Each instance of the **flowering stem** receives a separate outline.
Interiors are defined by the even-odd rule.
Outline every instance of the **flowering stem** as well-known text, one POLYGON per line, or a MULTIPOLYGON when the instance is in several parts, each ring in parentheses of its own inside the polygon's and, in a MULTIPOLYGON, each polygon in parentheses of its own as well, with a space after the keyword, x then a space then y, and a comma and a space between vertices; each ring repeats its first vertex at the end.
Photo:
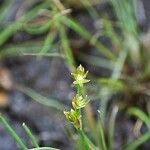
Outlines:
POLYGON ((77 85, 77 93, 79 96, 83 95, 83 88, 79 85, 77 85))
MULTIPOLYGON (((83 87, 82 87, 79 85, 77 85, 77 94, 80 96, 84 95, 83 94, 83 87)), ((81 109, 77 109, 79 110, 75 110, 78 111, 81 116, 81 109)), ((81 125, 82 123, 82 118, 81 120, 81 125)))

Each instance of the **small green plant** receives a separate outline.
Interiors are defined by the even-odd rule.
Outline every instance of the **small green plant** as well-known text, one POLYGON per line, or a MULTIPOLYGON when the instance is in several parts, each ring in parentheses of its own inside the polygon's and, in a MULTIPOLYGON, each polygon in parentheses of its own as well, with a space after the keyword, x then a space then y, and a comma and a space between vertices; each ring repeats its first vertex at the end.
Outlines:
MULTIPOLYGON (((115 140, 114 136, 115 130, 115 126, 116 118, 119 108, 117 105, 113 107, 112 111, 108 119, 108 122, 103 122, 102 117, 101 110, 98 110, 99 116, 99 117, 96 121, 94 128, 96 132, 95 135, 96 133, 95 139, 91 140, 85 133, 84 128, 84 123, 85 119, 82 118, 87 117, 83 111, 83 108, 86 108, 86 106, 89 102, 90 101, 87 95, 85 97, 84 90, 85 86, 83 86, 91 80, 86 79, 88 72, 87 70, 86 73, 84 69, 81 65, 70 75, 72 75, 74 80, 73 83, 77 90, 76 95, 73 97, 72 102, 72 107, 70 111, 64 111, 64 113, 67 119, 75 128, 80 137, 81 141, 80 140, 81 144, 77 149, 90 150, 113 150, 114 148, 114 144, 115 140), (108 130, 106 133, 106 128, 108 128, 108 130)), ((145 142, 150 139, 150 135, 149 131, 145 133, 139 137, 134 141, 128 143, 124 146, 123 144, 122 148, 124 150, 135 150, 145 142)), ((148 131, 149 129, 149 125, 150 117, 148 116, 143 112, 137 108, 130 108, 127 114, 137 116, 139 121, 139 119, 147 125, 148 131)), ((106 87, 112 86, 114 84, 117 88, 123 87, 118 84, 112 80, 112 85, 107 85, 107 80, 106 82, 103 78, 100 82, 104 82, 106 87)), ((90 137, 92 136, 89 133, 90 137)))
MULTIPOLYGON (((99 110, 98 109, 99 116, 98 120, 97 118, 94 125, 93 124, 94 130, 94 138, 91 138, 91 133, 87 134, 86 133, 84 129, 87 124, 85 125, 85 117, 89 116, 84 114, 83 108, 85 108, 90 104, 88 104, 90 100, 89 99, 87 95, 86 96, 84 90, 85 86, 83 86, 91 80, 86 79, 88 72, 87 70, 86 73, 84 69, 81 65, 70 75, 72 75, 74 80, 73 84, 77 90, 76 95, 73 97, 72 102, 72 107, 70 111, 64 111, 64 113, 67 119, 75 128, 79 136, 80 142, 78 147, 77 150, 113 150, 114 148, 114 143, 115 139, 114 135, 115 131, 115 126, 116 118, 118 110, 118 106, 114 106, 110 115, 107 123, 102 121, 101 115, 101 111, 99 110), (106 132, 105 128, 108 128, 107 134, 106 132)), ((135 141, 129 142, 124 146, 123 144, 122 149, 125 150, 135 150, 140 146, 150 139, 150 117, 142 111, 139 109, 135 107, 128 109, 127 114, 138 117, 137 122, 141 128, 138 128, 139 132, 140 131, 143 124, 147 127, 148 131, 147 133, 144 133, 138 137, 135 141)), ((40 147, 37 141, 37 140, 29 128, 24 122, 22 126, 25 132, 30 140, 32 145, 35 148, 29 149, 28 147, 18 134, 13 129, 2 115, 0 115, 0 122, 16 142, 20 148, 20 150, 59 150, 54 148, 48 147, 40 147)), ((107 86, 107 82, 105 80, 101 80, 101 82, 104 82, 106 87, 107 86)), ((50 105, 50 107, 55 107, 57 103, 54 105, 50 105)), ((118 85, 112 81, 114 85, 118 85)), ((61 108, 60 110, 64 107, 59 107, 61 108)))
POLYGON ((73 83, 77 90, 77 94, 76 95, 73 99, 72 102, 72 106, 73 108, 69 111, 64 111, 64 113, 68 121, 74 125, 74 126, 77 130, 80 135, 83 142, 84 148, 85 150, 89 150, 90 149, 94 150, 97 148, 94 145, 88 138, 85 134, 83 130, 82 124, 82 109, 86 106, 89 101, 88 96, 84 96, 84 84, 89 82, 91 80, 86 79, 88 72, 87 70, 86 73, 84 69, 81 65, 74 71, 76 72, 70 74, 72 75, 74 80, 73 83))
MULTIPOLYGON (((46 1, 41 1, 19 19, 6 25, 0 32, 0 58, 21 54, 52 57, 58 57, 64 60, 71 71, 75 68, 76 61, 73 54, 71 41, 68 32, 71 29, 87 42, 95 49, 99 50, 101 54, 106 57, 101 58, 80 52, 80 56, 77 57, 81 60, 80 61, 106 68, 112 71, 112 75, 108 78, 104 78, 98 77, 91 89, 96 87, 98 83, 98 93, 93 96, 100 98, 99 117, 96 120, 90 113, 90 108, 89 99, 93 100, 90 96, 86 96, 85 91, 85 84, 90 81, 86 78, 88 73, 81 65, 72 73, 73 83, 77 91, 76 94, 72 100, 72 108, 64 113, 67 119, 76 129, 79 137, 80 143, 76 150, 92 150, 113 150, 115 146, 115 126, 117 114, 119 110, 119 105, 111 101, 114 94, 122 92, 126 96, 123 100, 121 96, 121 107, 125 108, 123 102, 128 103, 125 101, 134 101, 134 105, 140 98, 144 101, 149 97, 148 85, 150 74, 150 69, 149 49, 144 49, 140 35, 142 35, 138 26, 134 10, 136 1, 126 0, 104 0, 111 4, 117 19, 117 22, 103 16, 101 21, 100 14, 92 5, 93 1, 87 0, 81 1, 95 22, 95 23, 100 19, 103 30, 100 27, 94 35, 78 22, 71 14, 71 9, 66 9, 63 2, 62 4, 60 0, 44 0, 46 1), (36 40, 32 41, 6 45, 9 39, 19 31, 23 31, 32 35, 46 35, 43 41, 36 40), (101 42, 99 37, 104 36, 110 40, 111 46, 107 47, 106 43, 101 42), (33 23, 42 16, 48 18, 39 24, 33 23), (111 113, 108 108, 111 102, 112 110, 111 113), (57 36, 60 37, 58 41, 55 40, 57 36), (109 48, 112 47, 113 52, 109 48), (132 99, 126 99, 128 97, 132 99)), ((128 114, 136 116, 138 121, 146 125, 148 129, 148 132, 141 135, 134 141, 129 141, 129 143, 121 149, 130 150, 135 150, 143 143, 150 139, 150 117, 142 111, 134 107, 134 108, 129 109, 128 114)), ((68 107, 55 99, 48 99, 28 88, 19 88, 18 89, 36 101, 51 108, 54 108, 61 112, 68 109, 68 107)), ((0 117, 0 122, 15 140, 20 147, 21 150, 28 149, 24 142, 16 133, 2 115, 0 117)), ((44 147, 39 147, 38 143, 28 127, 23 123, 23 128, 31 141, 33 148, 32 150, 54 150, 54 148, 44 147)), ((6 1, 0 10, 0 21, 3 22, 6 15, 9 11, 12 2, 6 1)), ((146 101, 147 105, 147 110, 149 113, 149 101, 146 101)), ((126 103, 125 107, 129 107, 126 103)))

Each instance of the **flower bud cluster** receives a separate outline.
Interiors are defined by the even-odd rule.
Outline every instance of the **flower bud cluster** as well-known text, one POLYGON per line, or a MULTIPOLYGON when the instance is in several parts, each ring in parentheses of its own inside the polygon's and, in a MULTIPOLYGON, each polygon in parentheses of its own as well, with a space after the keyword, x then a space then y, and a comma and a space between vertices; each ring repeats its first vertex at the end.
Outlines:
MULTIPOLYGON (((72 106, 73 108, 69 111, 64 111, 64 113, 68 121, 73 124, 75 128, 80 129, 82 128, 81 113, 81 108, 84 108, 89 101, 88 97, 86 96, 88 95, 84 96, 80 94, 78 92, 74 98, 73 98, 72 102, 72 106)), ((88 72, 88 71, 85 72, 83 67, 81 65, 74 71, 76 72, 70 74, 72 75, 74 80, 73 83, 75 85, 80 86, 78 87, 83 88, 83 85, 88 82, 91 81, 86 79, 88 72)))

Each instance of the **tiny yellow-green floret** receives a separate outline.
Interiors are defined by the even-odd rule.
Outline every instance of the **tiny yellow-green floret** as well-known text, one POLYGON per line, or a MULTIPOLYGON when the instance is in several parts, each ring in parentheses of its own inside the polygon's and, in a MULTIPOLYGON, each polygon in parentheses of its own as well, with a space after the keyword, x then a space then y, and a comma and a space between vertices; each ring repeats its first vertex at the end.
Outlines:
POLYGON ((87 94, 85 97, 77 95, 73 98, 72 105, 75 110, 78 109, 84 108, 90 100, 88 99, 87 94))
POLYGON ((64 111, 64 113, 68 121, 70 122, 78 129, 82 128, 81 120, 81 116, 80 113, 72 109, 69 111, 64 111))
POLYGON ((73 84, 78 85, 82 87, 83 85, 84 84, 89 82, 91 80, 86 79, 88 72, 87 70, 86 73, 84 69, 81 64, 80 66, 79 64, 79 68, 78 66, 74 73, 71 73, 72 77, 73 75, 74 80, 73 84))

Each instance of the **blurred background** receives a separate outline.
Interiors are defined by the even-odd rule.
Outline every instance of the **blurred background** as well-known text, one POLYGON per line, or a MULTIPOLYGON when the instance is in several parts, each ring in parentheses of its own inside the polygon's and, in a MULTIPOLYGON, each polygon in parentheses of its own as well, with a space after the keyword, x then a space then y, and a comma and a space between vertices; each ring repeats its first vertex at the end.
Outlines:
MULTIPOLYGON (((39 146, 50 146, 66 150, 82 149, 75 142, 78 138, 75 132, 71 130, 64 116, 63 111, 71 106, 71 102, 72 98, 75 94, 75 90, 72 85, 72 79, 70 73, 81 63, 89 73, 88 77, 91 81, 86 88, 86 92, 90 97, 91 101, 86 111, 88 123, 85 123, 85 129, 88 135, 92 138, 90 131, 94 133, 93 129, 95 120, 97 120, 98 114, 97 110, 102 111, 102 119, 104 124, 108 124, 109 120, 114 109, 119 109, 116 119, 113 149, 118 150, 122 149, 122 145, 129 143, 147 131, 147 128, 142 119, 132 117, 128 114, 133 114, 137 116, 134 110, 127 114, 128 109, 132 107, 139 109, 149 118, 150 112, 150 14, 150 0, 25 0, 0 0, 0 112, 23 140, 27 143, 28 147, 31 148, 31 143, 27 136, 22 129, 22 123, 25 122, 31 129, 38 140, 39 146)), ((19 150, 18 146, 8 133, 2 124, 0 124, 0 150, 19 150)), ((150 150, 150 141, 145 141, 140 146, 140 150, 150 150)), ((106 137, 109 126, 105 125, 106 137)))

